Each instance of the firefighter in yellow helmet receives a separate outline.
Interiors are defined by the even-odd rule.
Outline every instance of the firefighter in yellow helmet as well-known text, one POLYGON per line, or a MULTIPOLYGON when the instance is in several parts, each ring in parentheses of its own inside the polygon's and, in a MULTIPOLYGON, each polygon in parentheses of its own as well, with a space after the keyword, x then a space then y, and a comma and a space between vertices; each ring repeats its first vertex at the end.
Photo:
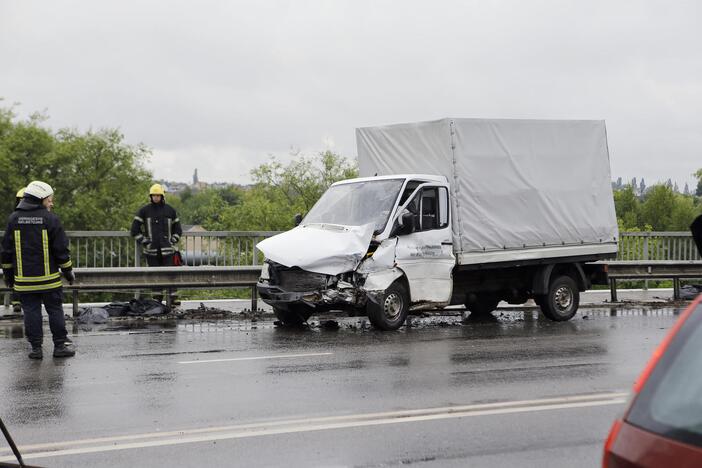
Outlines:
POLYGON ((181 225, 175 209, 165 202, 165 191, 161 184, 153 184, 149 191, 150 202, 138 210, 131 227, 131 234, 142 246, 143 252, 149 266, 173 266, 176 247, 182 235, 181 225))

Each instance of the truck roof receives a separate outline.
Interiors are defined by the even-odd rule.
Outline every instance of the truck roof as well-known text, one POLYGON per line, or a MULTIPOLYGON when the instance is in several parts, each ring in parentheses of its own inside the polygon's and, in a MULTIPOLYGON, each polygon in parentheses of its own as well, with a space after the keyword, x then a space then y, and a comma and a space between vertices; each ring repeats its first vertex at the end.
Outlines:
POLYGON ((447 183, 448 181, 446 177, 441 175, 421 174, 394 174, 390 175, 363 177, 343 180, 332 184, 333 186, 337 185, 378 180, 382 180, 401 179, 405 180, 409 179, 420 180, 428 182, 434 182, 447 183))

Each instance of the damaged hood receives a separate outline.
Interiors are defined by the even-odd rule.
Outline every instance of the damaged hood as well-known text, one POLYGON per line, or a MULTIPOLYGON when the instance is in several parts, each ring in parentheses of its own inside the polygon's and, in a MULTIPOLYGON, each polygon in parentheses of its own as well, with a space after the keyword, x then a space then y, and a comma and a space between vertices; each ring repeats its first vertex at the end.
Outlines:
POLYGON ((354 270, 366 254, 373 234, 374 224, 369 224, 362 226, 347 226, 324 224, 309 224, 300 226, 257 243, 257 248, 265 254, 265 258, 289 267, 298 267, 307 271, 331 275, 335 275, 354 270))

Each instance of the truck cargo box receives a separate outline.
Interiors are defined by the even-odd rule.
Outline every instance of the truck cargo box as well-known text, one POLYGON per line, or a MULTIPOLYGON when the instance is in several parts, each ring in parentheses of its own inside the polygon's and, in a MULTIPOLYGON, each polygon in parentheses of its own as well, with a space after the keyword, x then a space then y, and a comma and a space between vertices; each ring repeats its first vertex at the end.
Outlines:
POLYGON ((603 258, 616 256, 618 232, 612 192, 605 121, 458 119, 448 118, 434 121, 356 129, 360 176, 412 173, 444 175, 448 178, 452 193, 451 211, 454 249, 458 263, 464 265, 564 257, 603 258))

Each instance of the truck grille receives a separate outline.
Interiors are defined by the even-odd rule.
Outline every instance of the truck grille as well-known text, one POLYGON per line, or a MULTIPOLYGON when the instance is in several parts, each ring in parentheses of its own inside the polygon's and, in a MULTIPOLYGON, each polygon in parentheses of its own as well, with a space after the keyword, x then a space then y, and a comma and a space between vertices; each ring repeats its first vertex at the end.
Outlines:
POLYGON ((284 291, 295 292, 304 292, 322 289, 326 289, 327 283, 327 275, 308 272, 297 268, 291 269, 283 267, 271 267, 271 285, 275 285, 284 291))

